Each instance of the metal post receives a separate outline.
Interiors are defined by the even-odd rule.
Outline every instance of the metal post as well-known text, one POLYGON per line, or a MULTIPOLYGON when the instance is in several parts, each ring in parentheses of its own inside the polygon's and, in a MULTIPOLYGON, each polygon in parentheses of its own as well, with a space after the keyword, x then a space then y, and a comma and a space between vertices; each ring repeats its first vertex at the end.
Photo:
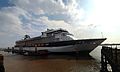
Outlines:
POLYGON ((115 66, 113 67, 115 67, 113 72, 115 72, 119 69, 117 69, 118 62, 117 51, 117 46, 115 49, 115 66))
POLYGON ((102 52, 103 48, 101 50, 101 72, 103 72, 103 56, 102 52))
POLYGON ((104 72, 105 71, 104 66, 104 57, 103 52, 104 48, 102 46, 101 53, 101 72, 104 72))
POLYGON ((118 64, 118 60, 117 53, 117 48, 115 48, 115 64, 118 64))
POLYGON ((7 52, 9 53, 10 52, 10 48, 8 46, 7 52))
POLYGON ((105 48, 107 47, 102 47, 101 52, 101 72, 108 72, 107 67, 107 60, 106 56, 107 56, 105 52, 107 51, 105 50, 109 50, 105 48))
POLYGON ((37 53, 37 45, 35 45, 35 53, 37 53))
POLYGON ((14 54, 14 47, 12 47, 12 54, 14 54))
POLYGON ((105 66, 104 64, 105 68, 105 72, 108 72, 107 65, 107 61, 108 61, 105 55, 105 66))

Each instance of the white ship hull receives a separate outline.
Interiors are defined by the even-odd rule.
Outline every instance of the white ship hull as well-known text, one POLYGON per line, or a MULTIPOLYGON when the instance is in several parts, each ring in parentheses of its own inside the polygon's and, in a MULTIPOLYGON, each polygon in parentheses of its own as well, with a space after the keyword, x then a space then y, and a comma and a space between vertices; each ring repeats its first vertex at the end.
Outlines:
POLYGON ((91 51, 96 47, 98 46, 96 45, 97 46, 93 45, 95 46, 91 45, 85 45, 87 46, 83 45, 78 44, 74 45, 64 46, 58 47, 60 48, 56 47, 55 49, 48 49, 48 51, 53 52, 70 52, 83 51, 91 51), (88 48, 88 46, 89 46, 89 47, 88 48))

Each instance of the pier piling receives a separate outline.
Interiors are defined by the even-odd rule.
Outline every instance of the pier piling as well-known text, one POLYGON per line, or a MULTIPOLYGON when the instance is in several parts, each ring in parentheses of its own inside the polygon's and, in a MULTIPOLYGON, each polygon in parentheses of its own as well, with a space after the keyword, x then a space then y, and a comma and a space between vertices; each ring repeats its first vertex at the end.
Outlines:
POLYGON ((4 55, 0 54, 0 72, 5 72, 3 61, 3 56, 4 55))

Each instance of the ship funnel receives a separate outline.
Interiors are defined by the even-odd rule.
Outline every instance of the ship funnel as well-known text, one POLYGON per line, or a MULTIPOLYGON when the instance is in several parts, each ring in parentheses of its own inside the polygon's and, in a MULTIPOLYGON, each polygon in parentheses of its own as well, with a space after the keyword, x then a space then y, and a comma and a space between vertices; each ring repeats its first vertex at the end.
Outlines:
POLYGON ((31 37, 29 35, 25 35, 24 38, 24 40, 29 39, 31 37))

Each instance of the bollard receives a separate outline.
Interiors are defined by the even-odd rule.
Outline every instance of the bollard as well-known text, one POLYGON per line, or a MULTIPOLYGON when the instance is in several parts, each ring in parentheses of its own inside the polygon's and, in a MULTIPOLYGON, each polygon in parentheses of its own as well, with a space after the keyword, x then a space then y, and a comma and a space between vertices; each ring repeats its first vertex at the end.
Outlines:
POLYGON ((4 66, 3 63, 3 56, 4 55, 0 54, 0 72, 5 72, 4 66))

